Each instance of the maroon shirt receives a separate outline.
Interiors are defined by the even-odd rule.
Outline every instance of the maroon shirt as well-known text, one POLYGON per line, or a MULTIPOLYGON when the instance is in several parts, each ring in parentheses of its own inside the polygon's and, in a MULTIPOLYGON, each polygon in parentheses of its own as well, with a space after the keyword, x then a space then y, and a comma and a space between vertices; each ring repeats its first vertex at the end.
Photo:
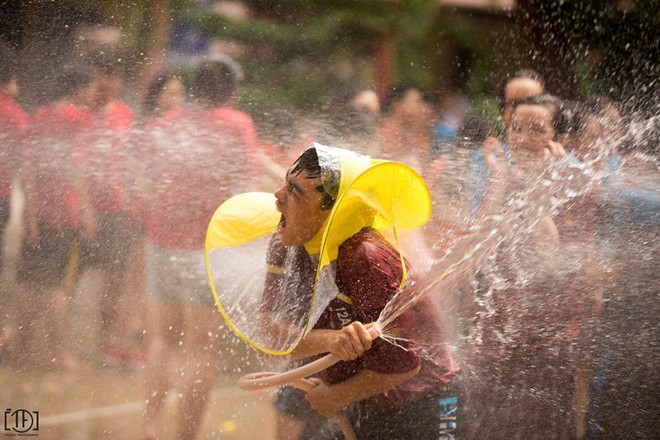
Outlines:
MULTIPOLYGON (((378 338, 363 356, 353 361, 340 362, 319 373, 320 378, 330 384, 342 382, 365 368, 378 373, 389 374, 405 373, 422 365, 420 373, 386 394, 380 394, 364 401, 370 405, 384 407, 396 407, 415 400, 433 389, 449 383, 458 370, 444 344, 438 325, 433 325, 436 317, 428 307, 428 303, 421 301, 418 306, 398 317, 390 331, 398 336, 410 339, 410 341, 400 341, 395 345, 378 338), (435 345, 431 360, 421 354, 415 342, 431 328, 435 345)), ((402 276, 401 261, 398 252, 373 229, 365 228, 340 246, 337 262, 336 283, 340 293, 351 299, 347 302, 338 298, 333 299, 324 311, 313 329, 339 329, 355 321, 369 323, 377 320, 384 307, 398 291, 402 276)), ((309 280, 313 281, 313 267, 308 264, 303 265, 297 264, 297 268, 311 269, 312 277, 306 277, 305 290, 311 288, 309 280)), ((271 252, 268 264, 272 264, 278 260, 272 257, 282 252, 271 252)), ((270 281, 266 284, 272 286, 274 275, 269 273, 270 281)), ((304 291, 298 294, 309 294, 304 291)))

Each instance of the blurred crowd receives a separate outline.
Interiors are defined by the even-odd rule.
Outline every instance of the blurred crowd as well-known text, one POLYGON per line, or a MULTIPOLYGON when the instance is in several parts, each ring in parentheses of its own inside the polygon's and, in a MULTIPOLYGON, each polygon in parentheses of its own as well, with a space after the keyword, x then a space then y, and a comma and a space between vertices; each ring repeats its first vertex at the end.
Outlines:
MULTIPOLYGON (((657 150, 660 143, 657 120, 641 127, 642 135, 631 134, 631 124, 617 103, 602 97, 569 103, 549 93, 540 74, 529 69, 510 73, 500 90, 501 125, 473 112, 466 97, 449 95, 439 101, 415 85, 394 85, 382 100, 370 85, 352 81, 339 88, 316 119, 283 108, 252 116, 234 107, 243 75, 240 65, 227 56, 208 56, 188 79, 166 71, 154 76, 139 107, 130 107, 123 100, 125 65, 112 51, 94 53, 82 63, 63 66, 52 74, 58 79, 52 100, 28 114, 19 105, 21 86, 14 51, 3 44, 0 49, 0 232, 4 232, 10 216, 12 185, 19 185, 25 197, 16 281, 24 298, 39 297, 46 305, 44 314, 30 299, 15 307, 3 299, 0 340, 2 362, 17 371, 38 367, 83 373, 98 368, 144 369, 147 393, 144 438, 158 438, 159 419, 171 381, 166 367, 183 344, 186 356, 179 366, 181 415, 178 438, 194 438, 223 355, 219 348, 223 324, 208 286, 204 257, 205 232, 211 215, 224 200, 246 191, 275 191, 296 157, 313 142, 349 149, 374 157, 401 161, 418 171, 428 184, 434 199, 434 214, 409 256, 416 266, 427 269, 465 236, 488 227, 509 228, 525 238, 503 236, 496 257, 490 258, 442 306, 462 368, 457 438, 650 438, 657 423, 658 367, 656 238, 660 221, 657 150), (98 358, 81 360, 66 336, 71 320, 69 303, 76 282, 85 271, 95 271, 102 281, 98 358), (496 220, 511 210, 518 193, 535 207, 536 220, 526 229, 496 220), (32 358, 34 320, 44 320, 53 357, 50 365, 36 365, 32 358)), ((292 415, 282 414, 280 438, 295 438, 302 428, 292 415)))

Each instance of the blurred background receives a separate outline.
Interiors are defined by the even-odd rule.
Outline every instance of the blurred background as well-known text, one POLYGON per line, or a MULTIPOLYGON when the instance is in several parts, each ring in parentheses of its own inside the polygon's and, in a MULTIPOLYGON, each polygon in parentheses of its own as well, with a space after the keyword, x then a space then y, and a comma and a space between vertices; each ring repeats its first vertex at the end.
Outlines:
MULTIPOLYGON (((121 66, 122 83, 116 97, 128 105, 139 123, 149 118, 141 114, 150 84, 159 72, 170 71, 184 84, 186 104, 196 100, 193 87, 195 73, 204 60, 226 55, 240 63, 243 79, 232 106, 253 118, 261 141, 299 146, 316 136, 328 115, 333 116, 333 104, 345 84, 357 81, 370 86, 383 104, 395 85, 414 85, 433 110, 426 126, 425 152, 414 160, 442 157, 446 180, 438 184, 447 204, 431 242, 440 255, 466 227, 468 171, 473 153, 487 134, 504 132, 502 84, 517 70, 532 69, 543 74, 545 89, 568 101, 582 101, 597 96, 617 102, 627 121, 652 121, 656 140, 649 141, 651 186, 657 190, 657 117, 660 112, 660 6, 658 0, 243 0, 0 0, 0 39, 15 50, 20 93, 15 99, 28 114, 60 97, 58 69, 67 64, 86 65, 98 52, 113 54, 115 64, 121 66), (457 139, 456 129, 468 114, 486 120, 486 131, 476 128, 474 143, 445 154, 439 129, 442 121, 452 123, 451 143, 457 139)), ((50 368, 54 359, 46 320, 34 319, 37 344, 28 350, 8 338, 0 340, 0 403, 5 409, 5 431, 19 408, 39 413, 39 439, 116 439, 155 438, 144 435, 145 405, 149 400, 145 379, 146 350, 143 336, 147 312, 144 274, 139 288, 123 297, 120 314, 125 314, 133 351, 113 365, 101 347, 102 283, 98 273, 83 273, 72 291, 68 341, 74 354, 94 367, 89 371, 50 368)), ((271 392, 245 394, 234 385, 240 374, 263 367, 264 360, 224 328, 211 397, 198 428, 198 438, 278 440, 271 392)), ((17 285, 26 203, 21 185, 15 185, 11 194, 11 216, 5 235, 2 292, 2 323, 20 334, 19 310, 34 299, 17 285)), ((177 439, 177 393, 170 393, 165 401, 159 439, 177 439)), ((176 357, 171 364, 158 365, 176 379, 180 372, 176 357)), ((639 123, 633 140, 644 138, 646 125, 639 123)), ((270 178, 285 169, 291 148, 270 178)), ((272 191, 280 180, 272 180, 257 189, 272 191)), ((587 438, 584 419, 575 436, 587 438)), ((372 135, 381 119, 370 121, 372 135)), ((136 260, 144 266, 144 254, 136 260)))
POLYGON ((0 2, 0 37, 19 48, 21 65, 27 87, 21 99, 31 108, 48 99, 49 73, 59 63, 82 56, 100 46, 121 50, 128 68, 126 98, 136 102, 152 75, 164 67, 174 67, 185 76, 202 54, 223 52, 239 60, 247 74, 239 105, 255 113, 281 106, 311 112, 318 111, 331 94, 333 87, 348 79, 358 78, 374 84, 381 97, 392 83, 409 83, 422 87, 439 100, 451 93, 463 93, 479 108, 492 115, 498 114, 495 98, 505 74, 526 66, 544 73, 548 89, 565 98, 603 94, 636 107, 653 106, 657 96, 659 7, 653 0, 578 0, 574 1, 498 0, 404 0, 319 2, 311 0, 271 1, 160 1, 18 1, 0 2))

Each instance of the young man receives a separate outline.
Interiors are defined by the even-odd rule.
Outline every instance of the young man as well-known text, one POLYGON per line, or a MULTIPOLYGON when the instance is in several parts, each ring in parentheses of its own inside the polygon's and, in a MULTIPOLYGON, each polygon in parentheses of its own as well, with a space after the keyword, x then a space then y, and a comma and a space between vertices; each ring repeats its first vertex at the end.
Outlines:
POLYGON ((254 123, 250 115, 235 108, 237 96, 240 84, 243 79, 243 72, 241 66, 229 57, 222 55, 216 55, 198 66, 191 89, 191 93, 197 101, 198 107, 197 120, 199 131, 204 133, 199 136, 200 140, 204 138, 208 139, 200 146, 213 144, 222 145, 226 153, 224 159, 227 164, 225 171, 230 173, 229 180, 236 183, 235 187, 254 186, 254 182, 262 178, 257 135, 254 123), (242 173, 235 172, 242 169, 242 173))
POLYGON ((118 53, 99 51, 90 60, 93 67, 93 107, 94 129, 89 144, 89 154, 85 164, 89 178, 91 202, 98 222, 98 232, 94 240, 84 245, 82 249, 82 269, 97 271, 100 281, 100 351, 103 356, 103 365, 139 367, 144 365, 144 360, 131 343, 128 324, 125 318, 128 314, 123 308, 128 301, 125 271, 130 245, 129 231, 125 219, 123 201, 123 184, 126 178, 126 170, 129 136, 133 121, 132 110, 118 97, 123 85, 123 71, 125 67, 118 53))
MULTIPOLYGON (((340 243, 334 265, 335 283, 339 293, 325 308, 316 323, 292 353, 293 359, 311 358, 329 352, 338 356, 342 361, 319 374, 316 387, 307 393, 306 400, 315 411, 326 417, 336 416, 346 409, 359 439, 437 439, 441 431, 439 400, 458 371, 441 339, 437 341, 439 348, 431 360, 421 354, 414 341, 415 336, 419 336, 421 319, 418 312, 406 312, 397 320, 397 328, 410 339, 395 345, 380 339, 372 340, 367 331, 386 305, 398 291, 405 272, 399 252, 374 229, 366 226, 340 243)), ((293 277, 297 282, 294 295, 303 298, 310 295, 313 284, 318 238, 325 229, 329 214, 339 195, 340 188, 345 188, 344 163, 340 167, 339 150, 316 144, 303 152, 287 173, 285 184, 275 192, 277 209, 282 214, 277 233, 271 242, 268 265, 272 268, 282 266, 286 259, 295 261, 292 271, 272 271, 266 279, 266 298, 293 277)), ((352 219, 361 216, 360 207, 344 215, 352 219)), ((323 431, 315 438, 334 438, 331 432, 323 431)), ((424 324, 434 328, 429 320, 424 324)))
POLYGON ((193 81, 197 106, 173 113, 151 124, 141 154, 149 190, 145 197, 149 209, 146 216, 147 266, 150 328, 148 332, 149 359, 146 370, 147 396, 144 439, 158 438, 166 394, 170 388, 167 365, 175 356, 180 343, 186 354, 179 381, 181 400, 179 407, 177 439, 195 439, 215 378, 221 331, 217 310, 209 293, 204 256, 204 239, 209 219, 219 204, 236 193, 243 191, 258 171, 255 158, 256 137, 250 116, 228 107, 238 88, 239 78, 235 61, 227 59, 205 62, 197 68, 193 81))
MULTIPOLYGON (((43 291, 48 301, 49 336, 54 354, 53 362, 54 366, 70 370, 88 369, 73 355, 66 342, 66 333, 69 313, 68 302, 76 278, 81 234, 85 241, 92 241, 96 234, 96 221, 90 198, 85 168, 85 159, 88 155, 88 135, 93 126, 92 116, 90 112, 92 90, 90 73, 79 67, 65 67, 58 75, 58 91, 61 95, 55 102, 38 108, 34 113, 32 123, 31 163, 35 177, 34 189, 26 188, 26 199, 36 210, 26 212, 26 224, 37 224, 37 230, 26 237, 23 247, 17 276, 17 280, 35 290, 43 291)), ((21 327, 20 336, 24 353, 30 353, 31 330, 32 325, 26 322, 21 327)), ((31 312, 27 306, 23 311, 27 320, 32 320, 37 313, 31 312)), ((26 305, 35 305, 37 301, 26 301, 26 305)))

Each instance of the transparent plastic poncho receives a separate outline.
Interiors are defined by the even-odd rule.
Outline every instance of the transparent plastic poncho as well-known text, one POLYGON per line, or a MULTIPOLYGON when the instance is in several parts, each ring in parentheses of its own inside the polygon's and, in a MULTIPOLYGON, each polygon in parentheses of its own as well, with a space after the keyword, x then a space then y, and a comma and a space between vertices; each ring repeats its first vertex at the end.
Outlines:
MULTIPOLYGON (((377 160, 353 152, 314 143, 310 148, 316 149, 321 169, 321 183, 329 194, 337 198, 326 221, 315 237, 303 246, 277 247, 277 227, 282 215, 276 210, 274 194, 265 193, 244 193, 229 199, 218 208, 209 225, 206 240, 206 260, 210 285, 218 307, 229 327, 251 345, 269 354, 285 355, 293 351, 319 318, 329 303, 340 294, 335 283, 337 254, 342 243, 365 227, 375 228, 399 250, 398 231, 418 228, 425 224, 431 214, 431 198, 423 179, 411 168, 401 163, 377 160)), ((401 254, 401 263, 405 271, 404 259, 401 254)))

